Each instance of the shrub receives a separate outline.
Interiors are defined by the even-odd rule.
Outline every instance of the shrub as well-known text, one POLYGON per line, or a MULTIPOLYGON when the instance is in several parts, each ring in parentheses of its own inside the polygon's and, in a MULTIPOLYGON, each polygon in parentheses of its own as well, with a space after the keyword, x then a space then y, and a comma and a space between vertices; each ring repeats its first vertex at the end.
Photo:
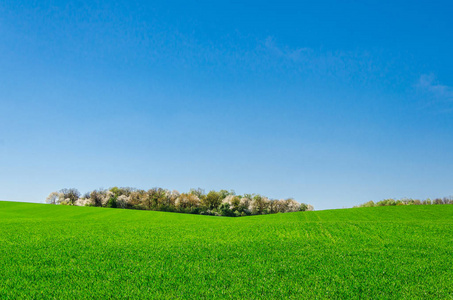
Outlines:
POLYGON ((234 212, 230 209, 230 205, 227 203, 222 203, 219 207, 218 209, 221 216, 235 216, 234 212))
POLYGON ((247 216, 253 214, 268 214, 280 212, 294 212, 302 210, 312 210, 313 206, 306 204, 300 204, 291 198, 284 200, 271 200, 264 196, 257 194, 245 194, 242 196, 237 196, 234 191, 220 190, 219 192, 211 190, 207 195, 202 189, 191 189, 189 193, 181 193, 160 188, 153 188, 146 191, 144 190, 127 187, 113 187, 109 189, 98 189, 85 194, 80 199, 80 194, 77 189, 63 189, 59 192, 52 192, 46 199, 46 203, 53 204, 87 206, 144 210, 156 210, 172 212, 235 217, 242 216, 247 216))
POLYGON ((375 203, 373 201, 369 201, 361 205, 361 207, 374 207, 375 205, 375 203))
POLYGON ((74 205, 77 200, 78 200, 80 196, 80 193, 77 189, 73 188, 65 189, 67 188, 60 190, 60 193, 63 194, 64 202, 68 205, 74 205))
POLYGON ((415 199, 407 198, 403 198, 398 200, 390 199, 385 199, 378 202, 375 205, 373 201, 372 201, 362 204, 359 207, 385 206, 392 206, 397 205, 395 206, 412 205, 432 205, 453 204, 453 196, 449 196, 451 197, 437 198, 432 201, 429 198, 424 200, 415 199))

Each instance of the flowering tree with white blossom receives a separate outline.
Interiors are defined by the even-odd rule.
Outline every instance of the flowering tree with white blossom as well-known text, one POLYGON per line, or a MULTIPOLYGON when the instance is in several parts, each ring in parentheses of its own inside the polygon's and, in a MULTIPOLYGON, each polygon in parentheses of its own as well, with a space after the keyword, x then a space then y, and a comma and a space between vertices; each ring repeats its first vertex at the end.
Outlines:
POLYGON ((300 204, 292 198, 284 200, 274 200, 258 194, 252 194, 236 195, 234 191, 223 190, 217 191, 211 191, 205 195, 204 189, 192 189, 187 193, 180 193, 175 190, 172 191, 160 188, 153 188, 148 190, 144 190, 126 187, 121 188, 115 187, 108 189, 100 189, 85 193, 81 198, 79 192, 75 189, 63 189, 57 192, 51 192, 46 199, 46 203, 53 204, 84 206, 91 206, 111 208, 153 210, 226 216, 243 216, 257 214, 283 213, 309 210, 313 210, 312 206, 304 203, 300 204))

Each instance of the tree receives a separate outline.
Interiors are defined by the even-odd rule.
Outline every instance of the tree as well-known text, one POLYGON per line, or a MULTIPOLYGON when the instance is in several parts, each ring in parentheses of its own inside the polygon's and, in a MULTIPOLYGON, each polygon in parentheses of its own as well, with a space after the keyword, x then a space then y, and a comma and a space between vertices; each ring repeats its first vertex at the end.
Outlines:
POLYGON ((286 212, 295 212, 300 211, 301 206, 298 202, 291 198, 285 200, 287 209, 286 212))
POLYGON ((126 208, 129 200, 129 199, 130 198, 125 195, 121 195, 119 196, 118 197, 116 203, 118 208, 124 208, 122 209, 126 208))
POLYGON ((249 214, 251 213, 251 207, 250 209, 251 203, 251 199, 246 197, 242 197, 240 200, 240 202, 237 210, 242 213, 249 214))
POLYGON ((235 216, 234 212, 230 209, 230 205, 227 203, 221 203, 219 207, 219 212, 221 216, 235 216))
POLYGON ((375 203, 373 201, 369 201, 361 205, 361 207, 374 207, 375 205, 375 203))
POLYGON ((200 188, 194 189, 196 188, 191 188, 189 192, 189 194, 191 194, 195 195, 200 198, 205 195, 205 193, 204 189, 200 188))
POLYGON ((225 190, 220 190, 218 193, 221 200, 223 200, 225 198, 230 195, 235 195, 235 192, 233 190, 229 191, 225 190))
POLYGON ((269 213, 274 214, 272 213, 277 213, 278 211, 278 200, 274 199, 269 199, 268 209, 269 213))
POLYGON ((119 197, 121 195, 120 190, 119 188, 115 186, 115 187, 110 188, 110 192, 111 192, 116 196, 114 197, 119 197))
POLYGON ((262 214, 268 209, 269 201, 267 198, 262 196, 258 194, 253 197, 251 204, 251 208, 252 214, 262 214))
POLYGON ((90 193, 91 205, 98 207, 102 207, 103 197, 102 193, 100 191, 96 190, 95 190, 90 193))
POLYGON ((300 211, 307 211, 308 209, 308 205, 305 203, 301 203, 300 206, 300 211))
POLYGON ((231 195, 231 194, 227 196, 222 200, 222 204, 225 203, 229 204, 231 210, 236 211, 239 209, 240 202, 241 198, 239 196, 231 195))
POLYGON ((176 201, 177 199, 180 195, 180 193, 176 190, 171 191, 171 192, 167 190, 166 193, 165 201, 164 201, 162 209, 166 211, 174 211, 176 206, 176 201))
POLYGON ((208 208, 208 209, 212 209, 219 208, 217 207, 221 204, 222 200, 220 197, 220 193, 213 190, 209 192, 203 200, 202 198, 202 204, 208 208))
POLYGON ((117 197, 113 192, 109 191, 107 191, 105 196, 104 197, 104 206, 110 208, 117 208, 117 197))
POLYGON ((78 200, 80 196, 80 192, 76 189, 75 188, 71 188, 67 189, 65 188, 59 191, 64 195, 65 202, 66 201, 67 201, 69 205, 74 205, 77 200, 78 200))
POLYGON ((177 198, 176 203, 176 207, 179 211, 184 212, 190 212, 190 213, 194 212, 194 210, 200 206, 200 201, 198 197, 196 195, 192 194, 187 194, 183 193, 177 198))
POLYGON ((189 193, 183 193, 181 194, 177 191, 172 191, 156 187, 146 191, 144 190, 127 187, 113 187, 109 189, 99 189, 86 193, 81 198, 79 192, 76 188, 63 189, 58 192, 53 192, 46 198, 46 202, 51 204, 74 205, 83 206, 87 205, 101 207, 157 210, 170 211, 178 211, 186 213, 231 216, 241 216, 253 214, 262 214, 303 210, 309 210, 313 208, 309 205, 300 205, 294 199, 280 200, 270 200, 266 197, 258 194, 244 194, 244 196, 237 196, 233 190, 222 190, 218 191, 212 190, 206 195, 201 188, 195 189, 191 189, 189 193))
POLYGON ((148 189, 146 201, 145 199, 147 209, 151 210, 152 209, 156 210, 160 210, 161 207, 165 205, 167 196, 167 191, 161 188, 154 188, 149 190, 148 189))
POLYGON ((53 205, 60 203, 60 200, 64 199, 64 195, 61 193, 57 192, 53 192, 49 194, 49 195, 46 199, 46 203, 51 204, 55 204, 53 205))
POLYGON ((133 207, 131 208, 140 209, 145 209, 146 207, 146 201, 147 195, 146 191, 142 190, 135 190, 131 192, 129 196, 129 204, 133 207))
POLYGON ((442 204, 443 204, 443 203, 442 199, 438 198, 436 198, 435 200, 434 198, 433 204, 437 205, 442 204))

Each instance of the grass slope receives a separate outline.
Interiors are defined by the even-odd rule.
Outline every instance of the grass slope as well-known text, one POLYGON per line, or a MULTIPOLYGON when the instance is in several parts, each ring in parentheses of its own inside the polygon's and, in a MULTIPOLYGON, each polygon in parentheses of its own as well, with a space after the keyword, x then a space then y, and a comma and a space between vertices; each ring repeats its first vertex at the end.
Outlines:
POLYGON ((248 299, 277 298, 416 298, 453 298, 453 205, 362 208, 233 218, 228 218, 146 211, 60 206, 24 203, 0 202, 0 299, 33 298, 235 298, 248 299))

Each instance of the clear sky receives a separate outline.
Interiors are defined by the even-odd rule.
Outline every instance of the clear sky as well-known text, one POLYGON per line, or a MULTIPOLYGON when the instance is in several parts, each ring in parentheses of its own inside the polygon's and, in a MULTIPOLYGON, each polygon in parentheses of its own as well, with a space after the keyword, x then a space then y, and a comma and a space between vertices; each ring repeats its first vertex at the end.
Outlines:
POLYGON ((233 189, 238 193, 259 193, 272 198, 293 197, 300 202, 311 203, 318 209, 350 207, 370 200, 378 201, 390 197, 422 198, 453 195, 453 1, 179 1, 25 1, 0 1, 0 199, 42 203, 50 192, 66 187, 75 187, 84 192, 101 187, 126 186, 141 188, 161 187, 183 191, 198 187, 206 189, 233 189))

